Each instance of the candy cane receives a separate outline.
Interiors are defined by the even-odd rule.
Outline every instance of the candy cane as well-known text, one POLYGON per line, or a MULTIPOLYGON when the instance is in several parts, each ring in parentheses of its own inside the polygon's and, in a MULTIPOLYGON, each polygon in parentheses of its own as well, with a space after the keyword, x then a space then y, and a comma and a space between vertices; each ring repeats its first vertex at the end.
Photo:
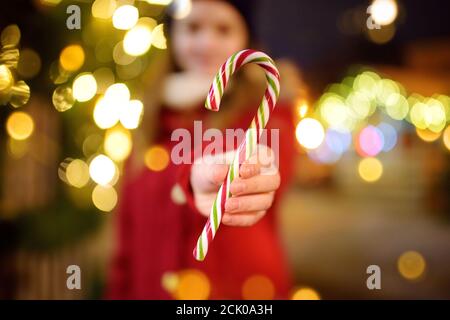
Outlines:
POLYGON ((221 222, 227 199, 232 195, 229 190, 231 184, 235 178, 239 176, 239 169, 243 162, 250 158, 259 142, 262 131, 268 123, 271 114, 275 107, 279 95, 280 87, 280 78, 279 73, 272 59, 267 55, 258 51, 247 49, 234 54, 223 64, 215 78, 209 92, 205 105, 206 108, 213 111, 219 111, 221 99, 231 76, 240 68, 245 65, 251 63, 255 63, 265 70, 267 87, 263 98, 256 115, 251 123, 250 127, 246 132, 245 138, 240 145, 226 176, 223 183, 220 188, 213 204, 210 215, 199 238, 193 252, 194 258, 202 262, 205 258, 209 247, 216 234, 221 222))

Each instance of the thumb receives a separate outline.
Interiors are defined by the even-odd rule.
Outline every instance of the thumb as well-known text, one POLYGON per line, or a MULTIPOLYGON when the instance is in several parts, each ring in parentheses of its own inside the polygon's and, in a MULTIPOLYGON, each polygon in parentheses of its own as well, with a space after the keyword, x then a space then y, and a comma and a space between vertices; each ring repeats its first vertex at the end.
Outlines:
POLYGON ((194 162, 191 172, 191 184, 194 191, 199 192, 213 192, 217 191, 220 186, 223 182, 227 174, 229 167, 229 163, 233 161, 234 152, 227 153, 216 156, 204 157, 197 160, 194 162))

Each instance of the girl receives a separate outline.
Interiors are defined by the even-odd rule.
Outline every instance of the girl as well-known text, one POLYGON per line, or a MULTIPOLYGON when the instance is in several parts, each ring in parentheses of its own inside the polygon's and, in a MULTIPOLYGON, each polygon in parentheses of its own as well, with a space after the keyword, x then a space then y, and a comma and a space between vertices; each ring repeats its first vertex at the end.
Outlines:
MULTIPOLYGON (((227 202, 221 226, 204 262, 196 262, 191 253, 206 221, 215 195, 227 172, 227 164, 202 163, 178 165, 171 162, 161 171, 153 171, 140 164, 146 156, 138 150, 146 150, 136 147, 126 169, 118 215, 118 247, 113 259, 108 288, 108 297, 115 299, 158 299, 181 298, 167 291, 162 284, 164 273, 195 269, 207 277, 209 284, 206 297, 214 299, 269 298, 287 298, 291 284, 287 265, 279 241, 276 228, 276 202, 287 183, 291 170, 291 155, 294 143, 289 103, 280 101, 267 127, 280 129, 279 154, 271 158, 270 168, 274 167, 275 158, 279 158, 279 168, 269 173, 264 164, 247 162, 240 170, 240 176, 231 186, 232 196, 227 202), (257 279, 255 295, 249 296, 249 279, 257 279)), ((220 66, 231 54, 251 46, 253 30, 248 18, 253 10, 252 1, 194 0, 189 15, 180 20, 170 20, 166 23, 169 36, 169 62, 166 69, 160 59, 152 68, 159 68, 162 74, 148 78, 149 94, 146 100, 146 117, 143 123, 143 136, 147 143, 164 147, 169 154, 174 145, 170 136, 175 129, 184 128, 193 134, 194 120, 201 120, 204 128, 247 128, 256 111, 264 90, 263 72, 257 68, 255 77, 250 66, 234 77, 221 106, 221 111, 217 114, 204 110, 204 101, 212 79, 220 66)))

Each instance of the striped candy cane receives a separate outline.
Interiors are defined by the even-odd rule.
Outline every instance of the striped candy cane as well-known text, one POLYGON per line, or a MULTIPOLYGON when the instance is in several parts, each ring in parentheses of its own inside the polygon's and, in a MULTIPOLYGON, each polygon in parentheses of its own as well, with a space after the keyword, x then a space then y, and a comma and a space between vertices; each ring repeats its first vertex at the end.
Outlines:
POLYGON ((256 115, 251 123, 250 127, 246 132, 245 139, 240 145, 226 176, 224 181, 219 190, 212 207, 210 215, 198 240, 193 252, 194 258, 202 262, 205 258, 209 247, 220 225, 227 200, 231 195, 229 188, 234 179, 239 176, 239 171, 240 167, 253 153, 259 141, 262 131, 268 123, 271 114, 275 107, 279 95, 280 87, 280 78, 279 73, 272 59, 264 53, 258 51, 247 49, 234 54, 223 64, 214 80, 208 95, 205 105, 206 108, 213 111, 219 111, 221 99, 230 78, 236 71, 244 65, 251 63, 255 63, 264 69, 266 77, 267 87, 263 98, 256 115))

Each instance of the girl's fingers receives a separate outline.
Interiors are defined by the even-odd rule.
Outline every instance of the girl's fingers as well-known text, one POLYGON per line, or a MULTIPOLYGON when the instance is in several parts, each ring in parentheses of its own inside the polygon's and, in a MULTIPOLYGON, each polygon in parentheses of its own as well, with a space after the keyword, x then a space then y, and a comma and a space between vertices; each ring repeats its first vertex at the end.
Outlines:
POLYGON ((250 195, 236 197, 232 197, 227 200, 225 206, 225 213, 234 214, 239 214, 251 212, 264 211, 268 210, 271 206, 273 202, 274 198, 274 191, 269 193, 265 193, 250 195))
POLYGON ((280 176, 277 171, 274 175, 257 175, 253 177, 246 179, 238 179, 234 180, 230 186, 230 192, 234 195, 238 195, 253 194, 270 192, 274 191, 278 189, 280 185, 280 176))
POLYGON ((244 179, 247 179, 257 175, 260 173, 260 165, 258 164, 244 163, 240 168, 240 177, 244 179))
POLYGON ((251 226, 255 224, 265 215, 266 211, 259 211, 257 212, 253 212, 245 213, 237 215, 233 215, 225 213, 222 218, 222 223, 229 226, 240 227, 247 227, 251 226))

